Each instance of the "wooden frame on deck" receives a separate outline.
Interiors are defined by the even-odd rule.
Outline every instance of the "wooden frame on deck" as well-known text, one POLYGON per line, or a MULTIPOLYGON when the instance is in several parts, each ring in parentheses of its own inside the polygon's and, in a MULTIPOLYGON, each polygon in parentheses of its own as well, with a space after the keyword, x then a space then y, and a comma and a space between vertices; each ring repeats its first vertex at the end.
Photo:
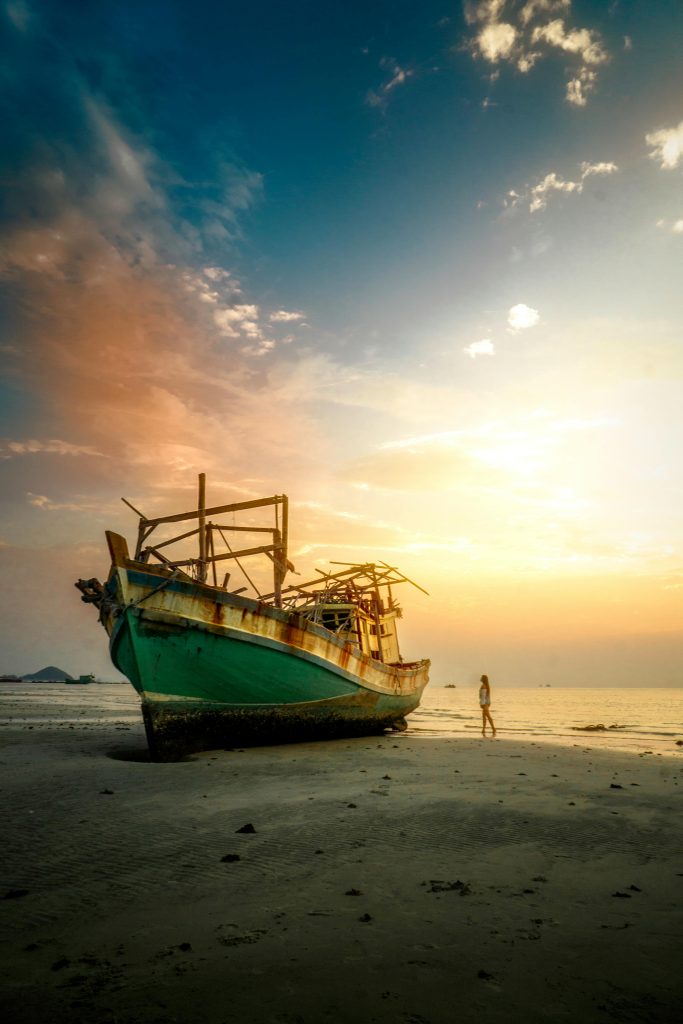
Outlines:
POLYGON ((125 499, 121 499, 139 516, 138 535, 134 559, 146 563, 151 556, 170 568, 193 567, 197 582, 205 583, 211 566, 214 587, 218 587, 216 573, 216 562, 234 559, 248 578, 238 559, 252 555, 264 554, 273 562, 273 592, 269 597, 276 607, 281 607, 282 586, 290 565, 287 558, 288 528, 288 499, 286 495, 274 495, 270 497, 206 508, 206 474, 200 473, 198 481, 198 507, 194 511, 152 518, 148 518, 125 499), (275 523, 274 527, 239 525, 207 522, 207 517, 222 515, 270 506, 275 509, 275 523), (224 535, 226 531, 253 533, 269 533, 272 538, 271 543, 233 551, 224 535), (157 527, 170 523, 188 522, 198 520, 198 527, 153 545, 148 543, 150 536, 157 527), (194 536, 198 536, 198 557, 174 560, 161 553, 160 549, 194 536), (218 532, 229 551, 215 553, 214 534, 218 532))

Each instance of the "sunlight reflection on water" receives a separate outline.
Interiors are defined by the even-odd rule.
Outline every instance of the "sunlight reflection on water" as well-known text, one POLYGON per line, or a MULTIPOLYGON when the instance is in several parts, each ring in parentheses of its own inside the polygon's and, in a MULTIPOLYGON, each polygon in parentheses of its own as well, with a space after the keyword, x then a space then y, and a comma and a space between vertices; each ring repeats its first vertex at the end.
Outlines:
MULTIPOLYGON (((492 688, 492 714, 499 738, 525 739, 634 752, 683 753, 675 741, 683 737, 683 691, 679 688, 501 688, 492 688), (587 730, 586 726, 605 725, 605 730, 587 730)), ((409 733, 426 736, 474 736, 482 732, 477 687, 428 687, 423 696, 422 705, 408 717, 409 733)))

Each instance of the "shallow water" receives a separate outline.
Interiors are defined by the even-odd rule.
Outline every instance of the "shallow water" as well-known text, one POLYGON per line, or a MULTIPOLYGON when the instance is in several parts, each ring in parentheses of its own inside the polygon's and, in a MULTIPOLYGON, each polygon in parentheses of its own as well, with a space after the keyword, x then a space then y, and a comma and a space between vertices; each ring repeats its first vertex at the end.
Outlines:
MULTIPOLYGON (((683 688, 496 688, 492 686, 491 714, 496 726, 498 738, 513 738, 643 753, 683 753, 683 747, 676 747, 676 739, 683 739, 683 688), (605 731, 584 731, 586 726, 604 724, 605 731)), ((414 734, 437 736, 481 735, 481 714, 478 703, 478 688, 458 687, 454 689, 431 686, 425 691, 422 704, 409 718, 409 731, 414 734)))
MULTIPOLYGON (((497 739, 517 739, 610 750, 683 756, 683 747, 676 746, 676 740, 683 739, 683 688, 501 688, 492 687, 492 714, 497 730, 497 739), (606 731, 584 731, 585 726, 604 724, 606 731)), ((130 684, 96 684, 80 685, 33 683, 6 684, 0 690, 0 727, 10 724, 42 728, 53 725, 70 726, 95 726, 100 723, 129 727, 141 724, 140 699, 130 684)), ((481 735, 481 714, 478 704, 478 688, 460 687, 455 689, 428 686, 423 696, 422 705, 408 717, 408 735, 439 738, 476 737, 481 735)))
POLYGON ((101 723, 131 725, 141 720, 140 699, 131 684, 94 683, 85 685, 57 683, 23 682, 0 684, 0 725, 23 724, 34 726, 54 724, 93 725, 101 723))

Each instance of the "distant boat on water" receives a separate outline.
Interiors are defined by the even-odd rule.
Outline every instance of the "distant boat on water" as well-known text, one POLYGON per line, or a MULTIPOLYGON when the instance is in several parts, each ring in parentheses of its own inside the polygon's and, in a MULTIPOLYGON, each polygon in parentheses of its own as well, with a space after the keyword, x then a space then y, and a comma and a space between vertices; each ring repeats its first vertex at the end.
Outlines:
POLYGON ((76 581, 84 601, 98 607, 99 619, 108 634, 112 661, 138 691, 152 759, 175 760, 190 752, 239 744, 375 733, 406 728, 405 716, 415 709, 428 682, 429 660, 404 661, 399 650, 397 621, 403 613, 391 589, 400 583, 416 584, 387 563, 331 563, 344 568, 319 573, 316 579, 284 587, 285 575, 294 568, 287 558, 288 498, 283 495, 205 508, 205 477, 200 474, 198 510, 149 519, 133 509, 140 516, 136 549, 131 558, 125 538, 107 530, 111 569, 105 585, 94 579, 76 581), (243 596, 244 587, 229 591, 229 573, 219 584, 216 566, 230 559, 246 573, 241 562, 252 555, 266 556, 272 564, 272 592, 243 596), (275 522, 270 526, 235 523, 235 514, 271 507, 275 522), (233 550, 226 536, 232 531, 268 536, 267 543, 233 550), (150 543, 152 532, 167 524, 194 523, 198 525, 180 535, 150 543), (169 558, 167 547, 196 537, 199 555, 169 558))

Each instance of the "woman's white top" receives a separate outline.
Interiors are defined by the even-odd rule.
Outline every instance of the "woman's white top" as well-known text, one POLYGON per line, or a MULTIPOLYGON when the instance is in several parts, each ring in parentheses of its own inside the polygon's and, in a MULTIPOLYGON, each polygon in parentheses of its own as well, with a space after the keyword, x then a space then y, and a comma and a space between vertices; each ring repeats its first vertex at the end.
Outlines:
POLYGON ((490 706, 490 690, 482 685, 479 692, 479 698, 480 706, 490 706))

